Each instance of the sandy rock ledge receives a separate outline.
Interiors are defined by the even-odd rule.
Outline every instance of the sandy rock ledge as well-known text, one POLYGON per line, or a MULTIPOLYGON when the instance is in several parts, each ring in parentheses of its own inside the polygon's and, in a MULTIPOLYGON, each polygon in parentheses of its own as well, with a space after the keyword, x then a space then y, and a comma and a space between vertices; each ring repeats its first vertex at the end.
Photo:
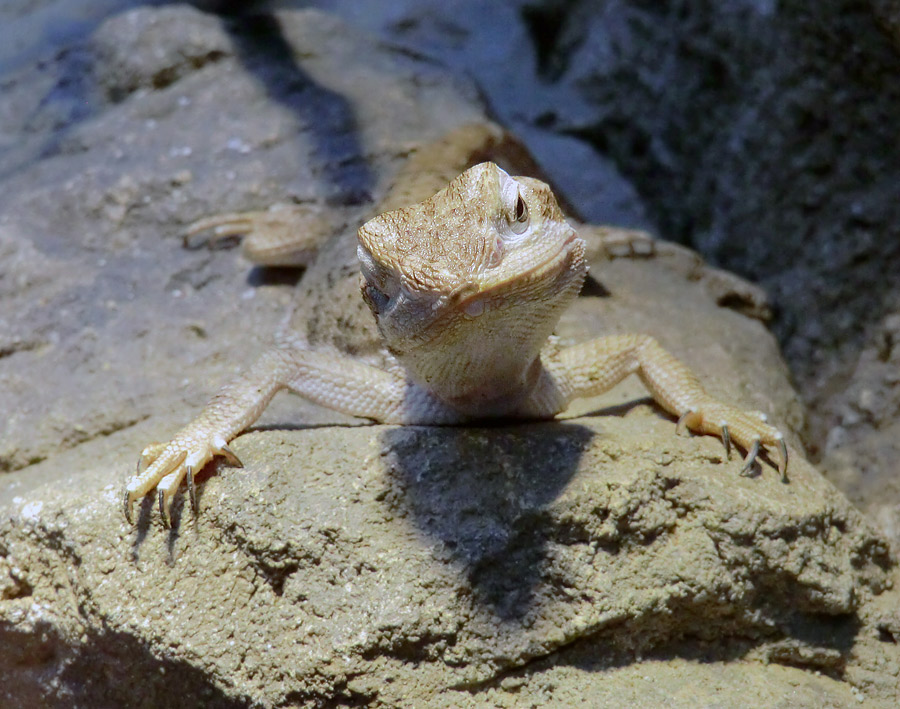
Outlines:
POLYGON ((795 705, 846 705, 854 690, 884 698, 897 677, 884 672, 886 662, 896 663, 896 618, 876 609, 891 606, 895 568, 883 540, 828 482, 798 459, 788 486, 767 467, 757 477, 739 478, 714 442, 671 436, 673 425, 645 406, 624 417, 596 416, 555 423, 485 429, 365 427, 255 432, 234 444, 247 470, 223 469, 203 484, 199 519, 177 505, 174 530, 166 534, 155 522, 153 504, 147 499, 134 531, 118 515, 119 489, 108 484, 99 496, 91 494, 92 475, 14 503, 2 524, 4 596, 0 618, 5 697, 53 704, 133 702, 140 687, 139 705, 294 706, 352 703, 433 706, 486 702, 515 705, 549 699, 565 704, 593 695, 612 701, 604 676, 620 683, 653 677, 648 694, 631 690, 648 705, 666 691, 690 704, 703 697, 738 700, 737 685, 750 681, 764 697, 786 692, 795 705), (712 686, 684 686, 694 671, 717 678, 712 686))

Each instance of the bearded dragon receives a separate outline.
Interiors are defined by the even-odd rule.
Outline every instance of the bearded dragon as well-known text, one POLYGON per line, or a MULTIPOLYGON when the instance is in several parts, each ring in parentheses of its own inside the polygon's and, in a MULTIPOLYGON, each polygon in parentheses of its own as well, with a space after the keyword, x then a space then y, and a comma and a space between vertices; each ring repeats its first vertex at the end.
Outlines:
MULTIPOLYGON (((197 511, 194 475, 217 454, 239 467, 241 462, 227 444, 256 420, 277 392, 285 387, 322 406, 382 423, 448 425, 491 419, 552 419, 574 399, 599 394, 631 374, 637 374, 659 406, 677 418, 676 432, 687 430, 721 437, 729 455, 733 442, 745 450, 742 473, 751 467, 763 447, 777 455, 778 470, 786 481, 788 450, 782 434, 760 415, 711 398, 694 374, 649 335, 624 333, 561 348, 551 335, 563 310, 578 294, 587 274, 586 241, 578 235, 589 231, 605 242, 641 240, 641 233, 569 223, 547 183, 532 177, 513 176, 499 166, 534 174, 535 164, 520 143, 503 130, 488 124, 462 127, 443 140, 419 150, 400 173, 381 206, 382 213, 358 228, 355 262, 345 258, 335 274, 318 269, 314 242, 329 226, 327 218, 308 208, 223 215, 195 223, 190 233, 212 229, 219 236, 246 232, 244 251, 254 260, 263 264, 308 263, 306 298, 272 346, 236 380, 225 386, 200 413, 169 442, 146 447, 124 493, 125 516, 131 522, 133 502, 156 488, 160 515, 168 527, 173 495, 186 477, 192 508, 197 511), (334 284, 361 294, 375 320, 349 324, 362 335, 343 342, 317 342, 310 314, 345 302, 334 284), (312 288, 328 294, 310 306, 312 288), (360 342, 382 342, 380 355, 360 342)), ((352 254, 351 236, 336 235, 323 249, 352 254)))

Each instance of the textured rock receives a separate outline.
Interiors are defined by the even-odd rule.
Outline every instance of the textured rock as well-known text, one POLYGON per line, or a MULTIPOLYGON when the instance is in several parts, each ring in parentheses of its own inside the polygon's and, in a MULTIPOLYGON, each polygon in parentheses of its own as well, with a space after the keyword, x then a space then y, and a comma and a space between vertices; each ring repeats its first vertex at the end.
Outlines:
MULTIPOLYGON (((194 520, 178 497, 173 531, 162 530, 147 500, 135 529, 121 519, 121 487, 141 446, 169 434, 263 345, 280 320, 297 274, 247 269, 233 252, 182 249, 179 229, 202 214, 285 201, 330 203, 350 225, 363 217, 410 146, 485 114, 474 90, 430 62, 378 44, 319 12, 295 12, 232 24, 181 6, 143 9, 110 19, 84 40, 7 76, 9 133, 23 139, 0 157, 0 394, 4 416, 0 426, 0 541, 0 704, 32 706, 308 706, 346 704, 445 706, 598 705, 846 706, 863 694, 874 705, 895 706, 899 678, 896 570, 885 538, 797 454, 789 486, 766 464, 744 479, 713 438, 675 437, 675 423, 650 406, 634 381, 572 409, 564 422, 476 429, 368 427, 284 395, 259 427, 233 444, 247 469, 215 468, 200 486, 201 515, 194 520)), ((720 306, 693 258, 669 249, 658 258, 592 264, 605 288, 580 298, 559 327, 565 341, 623 329, 651 332, 701 373, 713 391, 768 414, 788 431, 802 428, 803 410, 763 324, 720 306)))
MULTIPOLYGON (((680 656, 687 637, 713 659, 735 653, 837 675, 847 671, 848 651, 858 639, 861 609, 888 584, 893 569, 884 544, 840 494, 800 460, 787 487, 767 468, 760 477, 738 478, 714 441, 673 437, 673 423, 644 408, 626 417, 586 417, 563 423, 481 429, 365 427, 248 433, 234 444, 247 470, 222 470, 201 487, 202 516, 193 522, 176 506, 176 529, 169 534, 149 522, 153 505, 145 504, 137 532, 121 520, 119 493, 105 465, 80 472, 77 478, 12 502, 3 528, 5 555, 17 587, 2 604, 4 646, 21 648, 14 661, 31 671, 18 681, 33 693, 35 675, 53 679, 41 701, 124 702, 139 684, 141 705, 217 700, 279 706, 311 700, 446 704, 450 689, 495 687, 510 676, 534 682, 525 665, 557 653, 601 665, 612 657, 680 656)), ((830 697, 845 696, 849 689, 819 682, 830 697)))
POLYGON ((897 451, 900 438, 900 311, 886 316, 873 336, 872 341, 861 353, 841 393, 833 395, 830 415, 821 423, 827 431, 821 466, 824 472, 844 490, 851 500, 870 513, 879 523, 891 539, 896 548, 900 548, 900 458, 897 451))

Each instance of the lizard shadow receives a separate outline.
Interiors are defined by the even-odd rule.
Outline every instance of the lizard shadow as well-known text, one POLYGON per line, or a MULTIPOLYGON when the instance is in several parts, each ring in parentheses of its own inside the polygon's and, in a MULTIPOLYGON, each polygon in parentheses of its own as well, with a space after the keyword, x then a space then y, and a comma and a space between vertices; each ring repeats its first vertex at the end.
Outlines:
POLYGON ((537 422, 474 428, 409 426, 386 429, 381 435, 386 485, 383 500, 416 526, 419 533, 431 543, 438 542, 435 553, 439 559, 455 566, 462 571, 478 602, 506 622, 521 619, 537 601, 544 578, 549 542, 555 535, 548 508, 575 476, 583 451, 595 433, 584 426, 568 422, 537 422))
POLYGON ((305 272, 305 268, 293 266, 262 266, 256 265, 250 269, 246 278, 246 282, 248 286, 255 288, 263 286, 285 286, 293 288, 297 285, 305 272))
MULTIPOLYGON (((317 81, 305 71, 296 58, 297 50, 285 34, 278 19, 263 2, 236 2, 232 0, 220 0, 209 4, 211 11, 219 15, 234 44, 236 56, 245 70, 258 81, 272 101, 285 107, 295 117, 299 127, 310 132, 312 155, 325 181, 331 188, 333 199, 343 204, 357 204, 370 201, 375 179, 366 157, 355 109, 346 97, 317 81)), ((309 159, 298 155, 298 160, 309 159)))
MULTIPOLYGON (((166 564, 171 567, 175 565, 177 559, 178 541, 185 533, 184 518, 185 512, 191 513, 190 504, 186 505, 185 494, 175 494, 170 510, 170 524, 166 532, 166 564)), ((135 527, 136 533, 132 541, 130 558, 133 563, 140 560, 140 550, 149 534, 154 527, 153 518, 158 511, 158 503, 156 495, 146 495, 137 504, 137 513, 135 527)), ((205 470, 197 477, 201 480, 218 472, 218 465, 212 470, 205 470)), ((194 535, 198 534, 198 528, 195 524, 190 526, 194 535)), ((202 484, 198 489, 198 501, 203 488, 202 484)))

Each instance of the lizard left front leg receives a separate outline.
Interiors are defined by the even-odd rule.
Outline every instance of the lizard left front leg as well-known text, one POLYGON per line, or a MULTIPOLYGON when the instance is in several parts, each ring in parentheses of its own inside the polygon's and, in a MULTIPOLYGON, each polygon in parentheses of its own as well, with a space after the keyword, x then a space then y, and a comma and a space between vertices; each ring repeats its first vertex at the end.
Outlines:
POLYGON ((668 412, 678 417, 678 430, 685 428, 701 433, 716 435, 722 438, 729 455, 732 441, 747 451, 741 473, 748 472, 763 446, 778 451, 778 470, 786 482, 788 454, 782 433, 766 423, 764 414, 744 410, 717 400, 707 393, 691 370, 662 347, 654 338, 647 335, 631 334, 606 337, 564 348, 543 358, 547 375, 532 399, 536 406, 555 406, 562 410, 574 399, 603 393, 631 374, 637 374, 658 404, 668 412))

